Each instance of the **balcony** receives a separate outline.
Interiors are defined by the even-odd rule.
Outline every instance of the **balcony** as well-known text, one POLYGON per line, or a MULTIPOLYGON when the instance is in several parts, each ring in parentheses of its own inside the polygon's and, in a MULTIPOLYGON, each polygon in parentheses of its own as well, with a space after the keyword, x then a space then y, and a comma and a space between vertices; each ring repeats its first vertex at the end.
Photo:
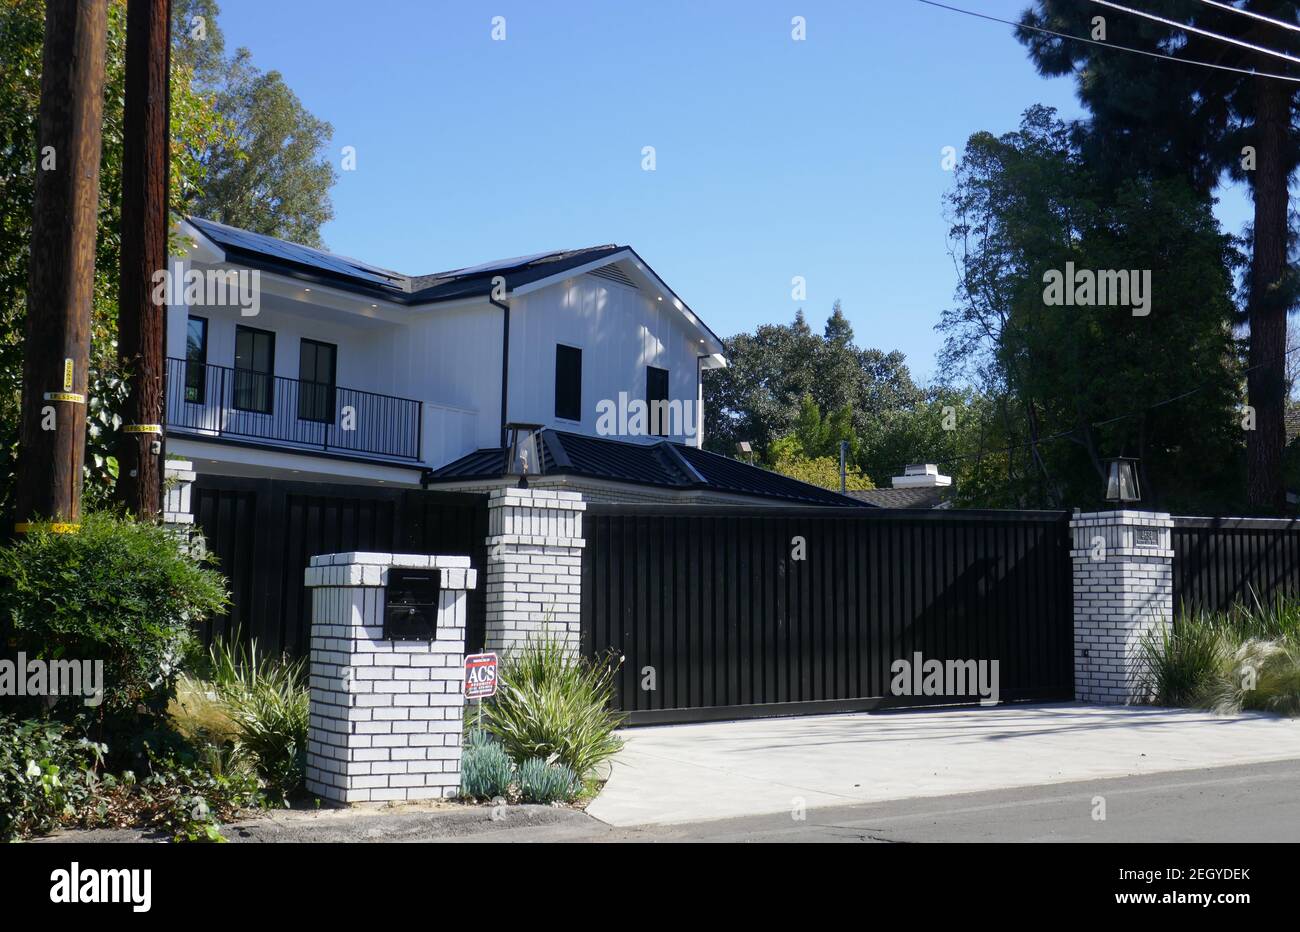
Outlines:
POLYGON ((420 461, 422 402, 414 400, 209 364, 198 364, 172 358, 167 360, 167 428, 169 433, 269 444, 292 451, 341 454, 378 460, 420 461))

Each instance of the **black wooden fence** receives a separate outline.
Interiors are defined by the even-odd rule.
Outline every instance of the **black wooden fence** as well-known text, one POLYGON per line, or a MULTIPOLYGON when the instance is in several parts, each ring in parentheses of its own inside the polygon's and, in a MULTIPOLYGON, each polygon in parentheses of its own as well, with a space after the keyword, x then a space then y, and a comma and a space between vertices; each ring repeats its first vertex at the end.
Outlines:
POLYGON ((637 723, 856 709, 944 701, 891 695, 891 664, 897 659, 998 660, 1002 700, 1059 700, 1073 697, 1072 574, 1067 513, 607 505, 592 504, 585 513, 582 610, 583 650, 590 657, 614 651, 624 657, 617 681, 617 703, 637 723), (804 539, 805 559, 795 559, 796 538, 804 539))
POLYGON ((1172 531, 1174 611, 1200 609, 1215 611, 1226 609, 1238 601, 1251 605, 1257 597, 1264 605, 1279 596, 1300 597, 1300 520, 1277 519, 1175 517, 1172 531))
MULTIPOLYGON (((310 638, 310 598, 303 584, 304 570, 313 555, 345 551, 406 552, 469 556, 480 572, 486 563, 487 509, 484 495, 271 480, 201 476, 193 486, 192 509, 209 551, 218 557, 218 567, 228 578, 232 595, 230 611, 203 626, 205 641, 238 630, 244 642, 255 638, 261 650, 305 656, 310 638)), ((467 641, 472 650, 482 644, 486 594, 482 583, 469 595, 467 641)))

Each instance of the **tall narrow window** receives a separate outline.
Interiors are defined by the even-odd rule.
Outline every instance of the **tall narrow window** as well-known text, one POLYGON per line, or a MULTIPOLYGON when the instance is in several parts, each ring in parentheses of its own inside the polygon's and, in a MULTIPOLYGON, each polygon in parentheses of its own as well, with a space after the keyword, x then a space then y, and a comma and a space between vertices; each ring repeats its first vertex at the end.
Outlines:
POLYGON ((234 381, 234 408, 269 415, 273 410, 274 333, 241 326, 237 326, 234 381))
POLYGON ((208 322, 206 318, 192 316, 187 319, 186 344, 186 357, 184 396, 187 403, 204 404, 206 396, 207 332, 208 322))
POLYGON ((669 370, 648 366, 647 371, 646 397, 648 409, 649 431, 652 435, 668 436, 670 424, 668 403, 669 397, 669 370))
POLYGON ((332 423, 334 419, 335 404, 334 400, 337 350, 335 345, 302 338, 300 348, 298 417, 303 420, 325 423, 332 423))
POLYGON ((581 384, 582 350, 578 348, 557 344, 556 352, 555 399, 555 416, 564 420, 581 421, 581 384))

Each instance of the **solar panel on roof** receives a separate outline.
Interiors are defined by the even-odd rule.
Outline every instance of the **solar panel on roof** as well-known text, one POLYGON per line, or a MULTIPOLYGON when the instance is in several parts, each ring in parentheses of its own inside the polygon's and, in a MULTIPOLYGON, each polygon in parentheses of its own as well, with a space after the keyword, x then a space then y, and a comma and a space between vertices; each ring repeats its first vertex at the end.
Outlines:
POLYGON ((232 247, 323 271, 354 278, 360 278, 380 286, 391 287, 394 282, 393 274, 369 265, 308 247, 282 241, 269 236, 236 229, 206 221, 195 219, 193 223, 208 236, 220 245, 232 247))
POLYGON ((507 269, 537 261, 558 254, 554 251, 546 252, 500 260, 446 272, 440 273, 438 277, 462 277, 476 275, 500 269, 507 269))

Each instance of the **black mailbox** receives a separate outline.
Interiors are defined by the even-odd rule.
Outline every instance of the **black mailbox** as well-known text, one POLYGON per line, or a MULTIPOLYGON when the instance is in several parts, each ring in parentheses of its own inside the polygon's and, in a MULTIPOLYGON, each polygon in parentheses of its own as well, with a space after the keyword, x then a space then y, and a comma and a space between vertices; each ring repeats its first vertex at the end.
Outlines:
POLYGON ((411 569, 389 568, 386 592, 383 637, 387 640, 433 640, 436 636, 438 607, 440 590, 440 571, 436 569, 411 569))

